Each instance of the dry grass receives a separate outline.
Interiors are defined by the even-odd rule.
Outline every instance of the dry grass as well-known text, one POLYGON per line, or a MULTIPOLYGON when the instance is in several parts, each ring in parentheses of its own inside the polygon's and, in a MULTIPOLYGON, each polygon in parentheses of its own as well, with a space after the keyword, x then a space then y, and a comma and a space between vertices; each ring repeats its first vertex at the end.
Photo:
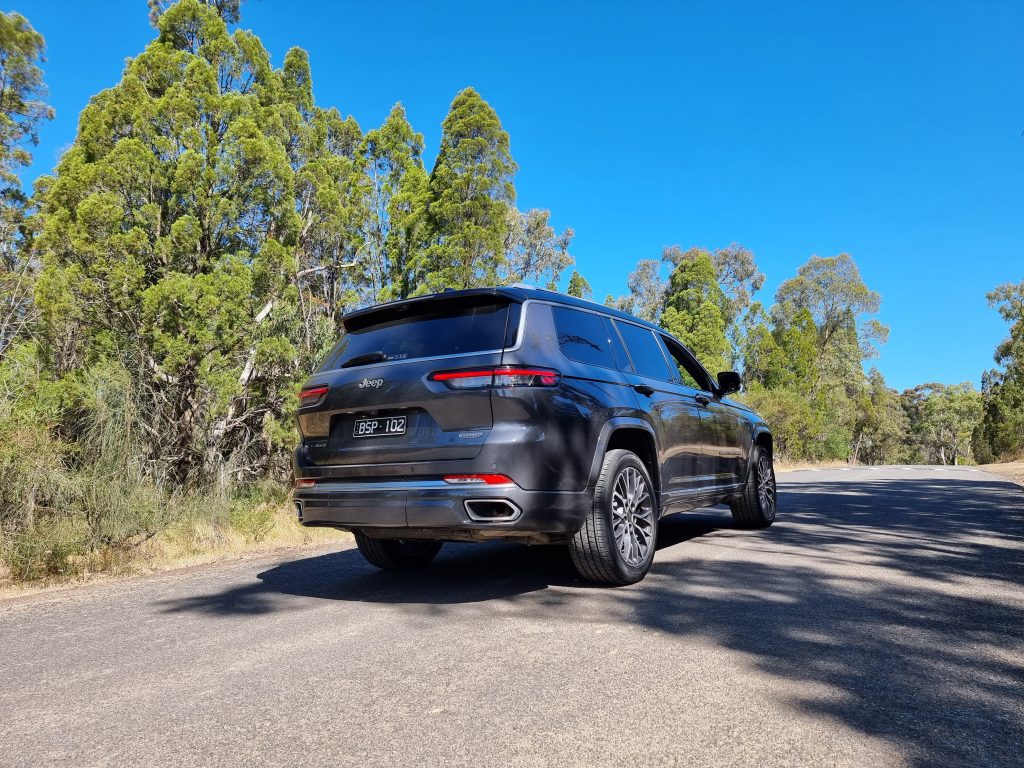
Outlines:
POLYGON ((848 462, 839 460, 828 461, 824 462, 790 462, 783 459, 776 459, 774 463, 775 472, 780 473, 812 469, 823 469, 845 467, 851 466, 848 462))
POLYGON ((9 570, 0 560, 0 599, 23 595, 31 592, 88 583, 103 579, 128 577, 136 575, 178 569, 219 561, 228 560, 284 549, 326 544, 332 541, 344 541, 350 534, 325 528, 304 528, 296 520, 293 507, 284 505, 254 507, 253 512, 259 524, 240 524, 218 525, 206 520, 191 518, 179 520, 139 547, 120 553, 107 552, 82 558, 73 576, 63 577, 58 576, 30 582, 15 583, 9 570))
POLYGON ((988 472, 1006 478, 1024 486, 1024 461, 1015 461, 1017 462, 1000 463, 981 465, 978 468, 988 472))

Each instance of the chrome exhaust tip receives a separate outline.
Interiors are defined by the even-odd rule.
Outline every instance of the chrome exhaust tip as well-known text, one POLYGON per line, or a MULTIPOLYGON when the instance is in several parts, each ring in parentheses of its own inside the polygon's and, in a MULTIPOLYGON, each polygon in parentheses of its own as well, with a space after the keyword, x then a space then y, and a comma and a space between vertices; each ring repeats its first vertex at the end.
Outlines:
POLYGON ((472 520, 479 522, 507 522, 517 519, 521 514, 521 510, 513 503, 505 499, 470 499, 463 502, 467 513, 472 520))

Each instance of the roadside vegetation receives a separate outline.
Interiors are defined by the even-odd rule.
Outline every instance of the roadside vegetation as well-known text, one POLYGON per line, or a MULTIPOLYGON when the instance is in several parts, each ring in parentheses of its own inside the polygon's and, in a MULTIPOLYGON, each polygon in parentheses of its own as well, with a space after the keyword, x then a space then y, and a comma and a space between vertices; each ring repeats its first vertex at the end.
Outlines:
MULTIPOLYGON (((494 110, 471 87, 454 96, 433 168, 423 166, 424 143, 398 103, 381 126, 366 130, 334 108, 316 105, 308 57, 292 47, 277 70, 256 34, 239 28, 239 0, 149 2, 155 39, 126 65, 118 84, 95 95, 81 113, 77 138, 52 171, 24 190, 17 171, 29 165, 39 128, 53 117, 43 80, 44 40, 18 13, 0 14, 0 507, 0 556, 8 578, 21 581, 127 567, 141 562, 310 539, 289 517, 289 452, 297 439, 291 419, 299 386, 338 334, 342 315, 353 308, 440 290, 523 281, 589 298, 592 289, 570 254, 573 231, 555 231, 548 210, 518 210, 510 140, 494 110)), ((748 380, 744 397, 773 424, 780 458, 793 462, 971 462, 1013 457, 1024 449, 1024 283, 999 286, 988 299, 1012 327, 979 391, 970 384, 927 383, 899 394, 868 364, 889 332, 875 318, 882 298, 865 284, 852 256, 811 257, 766 305, 755 298, 765 280, 748 248, 732 245, 717 249, 671 247, 636 266, 628 278, 628 294, 605 302, 659 323, 682 339, 715 371, 739 368, 748 380)))

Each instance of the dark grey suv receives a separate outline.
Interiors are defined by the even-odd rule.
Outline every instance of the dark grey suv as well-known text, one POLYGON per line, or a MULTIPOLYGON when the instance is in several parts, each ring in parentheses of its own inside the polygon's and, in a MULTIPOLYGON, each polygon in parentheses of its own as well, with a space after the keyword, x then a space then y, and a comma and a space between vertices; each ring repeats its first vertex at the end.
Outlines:
POLYGON ((512 287, 448 292, 369 308, 345 316, 345 333, 301 391, 297 418, 302 441, 294 456, 296 509, 304 526, 334 526, 352 531, 363 556, 381 568, 406 568, 428 564, 445 541, 480 541, 503 538, 539 544, 567 543, 576 568, 586 579, 618 585, 639 581, 652 565, 660 516, 725 501, 730 504, 735 522, 742 527, 767 527, 774 520, 776 496, 771 434, 760 416, 726 396, 740 388, 739 376, 729 371, 712 378, 681 343, 655 326, 616 310, 544 290, 512 287))

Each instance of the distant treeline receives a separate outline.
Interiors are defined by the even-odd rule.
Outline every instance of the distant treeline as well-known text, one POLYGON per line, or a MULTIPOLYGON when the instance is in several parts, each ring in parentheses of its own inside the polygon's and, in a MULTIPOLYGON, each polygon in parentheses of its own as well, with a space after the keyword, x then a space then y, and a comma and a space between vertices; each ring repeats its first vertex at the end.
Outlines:
MULTIPOLYGON (((134 545, 167 524, 177 509, 221 509, 210 501, 277 489, 288 480, 297 388, 339 333, 341 316, 355 307, 441 290, 524 281, 586 297, 591 290, 569 253, 573 231, 556 232, 547 210, 518 210, 509 138, 494 110, 471 88, 458 93, 444 122, 437 160, 429 171, 423 166, 423 139, 396 104, 382 126, 364 132, 353 118, 315 104, 307 54, 293 47, 276 70, 258 36, 238 28, 239 0, 149 2, 156 38, 126 65, 119 84, 95 95, 81 113, 76 141, 27 197, 15 172, 29 163, 40 125, 52 117, 42 77, 43 39, 18 13, 0 15, 0 286, 0 543, 7 561, 31 569, 74 552, 134 545)), ((951 463, 1013 455, 1024 447, 1024 284, 1001 286, 989 298, 1013 327, 979 393, 969 384, 925 384, 901 394, 890 389, 878 371, 863 372, 888 332, 875 318, 881 298, 865 285, 850 255, 811 259, 780 287, 770 308, 753 299, 764 280, 749 250, 736 245, 717 250, 671 248, 631 272, 628 295, 608 302, 659 323, 685 341, 713 371, 740 367, 748 382, 743 396, 773 424, 779 453, 789 459, 951 463)))

